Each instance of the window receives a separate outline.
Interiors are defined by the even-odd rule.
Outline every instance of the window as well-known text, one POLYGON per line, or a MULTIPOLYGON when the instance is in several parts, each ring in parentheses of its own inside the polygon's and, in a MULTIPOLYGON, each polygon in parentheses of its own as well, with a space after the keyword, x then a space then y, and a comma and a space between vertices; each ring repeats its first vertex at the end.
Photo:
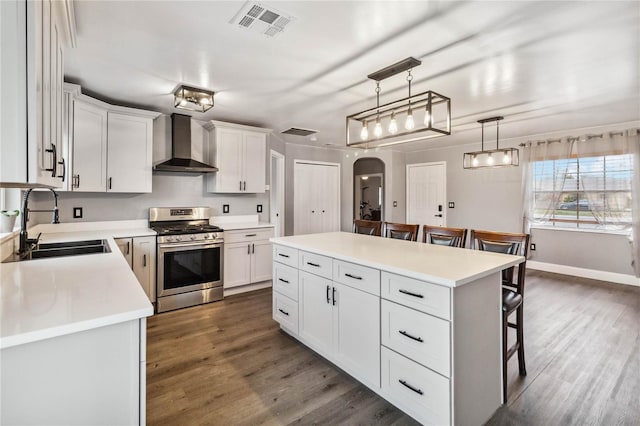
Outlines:
POLYGON ((531 201, 530 220, 535 224, 563 228, 614 230, 627 230, 631 228, 632 211, 633 154, 614 154, 597 156, 575 157, 537 161, 532 163, 531 201))

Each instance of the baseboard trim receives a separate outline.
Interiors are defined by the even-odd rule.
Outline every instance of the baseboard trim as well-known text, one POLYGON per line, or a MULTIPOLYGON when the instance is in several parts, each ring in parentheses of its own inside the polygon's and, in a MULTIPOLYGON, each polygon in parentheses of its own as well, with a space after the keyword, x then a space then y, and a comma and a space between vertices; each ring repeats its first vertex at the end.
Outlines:
POLYGON ((640 286, 640 278, 631 275, 612 272, 589 269, 557 264, 535 261, 527 261, 527 268, 530 269, 561 274, 606 281, 621 284, 636 286, 640 286))
POLYGON ((252 284, 234 287, 229 288, 224 290, 224 297, 230 296, 236 294, 267 288, 272 286, 272 281, 268 280, 263 282, 252 284))

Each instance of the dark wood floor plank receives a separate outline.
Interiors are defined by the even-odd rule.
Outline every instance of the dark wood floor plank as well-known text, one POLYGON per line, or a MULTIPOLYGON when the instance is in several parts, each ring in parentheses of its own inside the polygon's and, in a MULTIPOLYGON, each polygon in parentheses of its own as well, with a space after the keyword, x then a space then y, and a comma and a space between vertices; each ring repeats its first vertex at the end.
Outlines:
MULTIPOLYGON (((221 302, 156 315, 148 320, 147 381, 147 419, 149 425, 286 425, 291 424, 414 425, 413 420, 339 369, 283 332, 271 318, 271 291, 266 289, 228 298, 221 302)), ((527 275, 525 302, 525 344, 528 376, 518 377, 517 357, 509 361, 509 401, 489 420, 488 425, 640 425, 640 288, 531 271, 527 275)))

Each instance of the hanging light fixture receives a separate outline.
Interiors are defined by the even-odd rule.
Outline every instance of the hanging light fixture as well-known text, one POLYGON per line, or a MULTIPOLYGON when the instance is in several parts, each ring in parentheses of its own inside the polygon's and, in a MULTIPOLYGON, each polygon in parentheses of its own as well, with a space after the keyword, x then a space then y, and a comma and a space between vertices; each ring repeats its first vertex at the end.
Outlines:
POLYGON ((515 166, 519 166, 519 152, 517 148, 499 148, 499 122, 505 117, 499 116, 478 120, 482 127, 481 146, 481 151, 465 153, 463 157, 463 169, 470 169, 494 167, 515 166), (484 150, 484 124, 489 122, 496 122, 496 150, 484 150))
POLYGON ((449 98, 429 90, 412 96, 412 69, 422 63, 418 60, 411 57, 370 74, 368 78, 376 81, 376 106, 346 117, 346 132, 347 146, 370 148, 416 141, 451 134, 451 102, 449 98), (408 96, 380 106, 380 81, 407 71, 408 96), (368 125, 370 122, 374 122, 373 133, 374 139, 370 141, 368 125), (400 130, 399 120, 403 124, 400 130))
POLYGON ((174 107, 180 109, 202 112, 205 112, 214 106, 213 95, 214 97, 215 92, 182 85, 174 92, 174 107))

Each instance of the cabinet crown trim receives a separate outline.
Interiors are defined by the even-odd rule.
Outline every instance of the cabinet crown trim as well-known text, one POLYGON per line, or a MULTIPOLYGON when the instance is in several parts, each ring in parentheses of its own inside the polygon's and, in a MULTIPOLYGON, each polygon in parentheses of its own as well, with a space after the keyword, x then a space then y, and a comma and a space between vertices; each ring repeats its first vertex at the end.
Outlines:
POLYGON ((208 130, 212 130, 216 128, 229 128, 248 131, 264 133, 266 134, 271 133, 273 129, 251 126, 234 123, 225 122, 213 120, 210 120, 203 125, 204 128, 208 130))
POLYGON ((162 115, 162 113, 154 111, 140 109, 136 108, 114 105, 108 103, 94 98, 84 94, 82 92, 81 86, 69 83, 64 83, 64 91, 70 93, 74 101, 79 101, 93 105, 104 109, 109 113, 119 113, 146 118, 154 119, 162 115))

